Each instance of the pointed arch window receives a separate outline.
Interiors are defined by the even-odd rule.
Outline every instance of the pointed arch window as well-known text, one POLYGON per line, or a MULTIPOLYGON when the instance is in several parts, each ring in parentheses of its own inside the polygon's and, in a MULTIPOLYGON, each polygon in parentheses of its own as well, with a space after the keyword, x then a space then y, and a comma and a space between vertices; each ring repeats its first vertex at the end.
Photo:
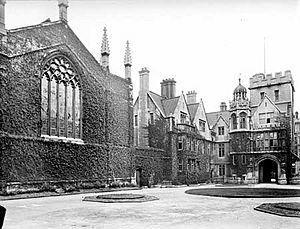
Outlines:
POLYGON ((232 124, 232 129, 237 129, 237 118, 236 114, 232 114, 231 116, 232 124))
POLYGON ((48 61, 44 66, 42 70, 41 89, 41 119, 42 123, 41 134, 44 136, 53 136, 65 138, 81 139, 81 124, 81 87, 78 73, 76 71, 70 61, 65 56, 55 56, 48 61))
POLYGON ((247 128, 246 125, 246 116, 247 116, 245 112, 241 112, 243 113, 240 113, 240 128, 243 129, 247 128))

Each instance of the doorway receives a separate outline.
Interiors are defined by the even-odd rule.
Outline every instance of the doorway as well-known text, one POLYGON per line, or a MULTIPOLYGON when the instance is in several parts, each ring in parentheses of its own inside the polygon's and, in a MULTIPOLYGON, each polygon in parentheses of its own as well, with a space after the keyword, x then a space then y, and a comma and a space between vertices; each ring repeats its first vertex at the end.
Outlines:
POLYGON ((259 183, 277 183, 278 179, 278 164, 274 161, 270 159, 267 159, 259 163, 259 183))
POLYGON ((136 170, 136 183, 138 187, 139 187, 143 186, 141 184, 141 179, 142 169, 140 168, 136 170))

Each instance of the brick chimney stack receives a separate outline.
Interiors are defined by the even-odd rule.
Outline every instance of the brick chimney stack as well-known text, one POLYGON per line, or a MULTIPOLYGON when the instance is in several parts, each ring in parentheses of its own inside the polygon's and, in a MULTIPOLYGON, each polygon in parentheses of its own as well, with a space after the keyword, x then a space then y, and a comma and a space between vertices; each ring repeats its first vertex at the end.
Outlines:
POLYGON ((225 102, 221 102, 220 109, 220 111, 226 111, 227 110, 227 106, 225 102))
POLYGON ((68 0, 58 0, 59 12, 59 19, 62 21, 67 23, 67 12, 68 4, 68 0))
POLYGON ((139 72, 140 78, 139 100, 139 110, 138 114, 139 118, 138 143, 139 146, 147 147, 149 142, 148 141, 148 130, 144 127, 148 126, 148 110, 147 112, 148 107, 148 103, 149 83, 149 70, 145 67, 140 70, 139 72))
POLYGON ((166 79, 161 82, 161 96, 168 99, 173 98, 176 96, 176 80, 175 82, 174 78, 168 78, 170 79, 166 79))
POLYGON ((188 104, 193 104, 197 102, 196 99, 197 101, 197 93, 193 90, 194 91, 190 91, 186 94, 187 100, 187 104, 190 105, 188 104))
POLYGON ((5 36, 7 34, 5 26, 5 8, 6 0, 0 0, 0 36, 5 36))

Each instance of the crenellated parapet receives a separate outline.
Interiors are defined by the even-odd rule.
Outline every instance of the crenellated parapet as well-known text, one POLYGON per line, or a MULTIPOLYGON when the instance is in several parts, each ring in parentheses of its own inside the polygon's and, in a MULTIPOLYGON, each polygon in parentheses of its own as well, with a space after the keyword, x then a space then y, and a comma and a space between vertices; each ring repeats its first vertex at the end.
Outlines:
POLYGON ((266 74, 260 73, 256 74, 250 78, 250 84, 249 89, 252 89, 262 87, 269 86, 286 83, 292 83, 293 85, 293 80, 292 75, 290 70, 286 70, 284 73, 280 72, 276 72, 274 78, 272 74, 266 74))

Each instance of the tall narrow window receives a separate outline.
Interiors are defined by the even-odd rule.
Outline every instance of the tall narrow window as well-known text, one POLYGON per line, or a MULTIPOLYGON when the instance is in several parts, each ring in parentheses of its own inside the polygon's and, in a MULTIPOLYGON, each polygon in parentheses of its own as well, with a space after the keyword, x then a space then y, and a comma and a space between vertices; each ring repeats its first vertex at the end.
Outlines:
POLYGON ((50 135, 58 136, 57 123, 57 102, 58 104, 57 97, 57 90, 58 84, 54 78, 53 80, 49 82, 51 86, 50 85, 51 90, 49 94, 50 100, 50 135))
POLYGON ((218 164, 219 170, 219 176, 225 176, 225 165, 224 164, 220 164, 219 166, 218 164))
POLYGON ((41 83, 42 90, 41 93, 42 93, 41 98, 41 112, 42 128, 41 133, 43 134, 47 134, 48 132, 48 117, 49 113, 48 106, 48 82, 49 82, 46 77, 43 77, 41 83))
POLYGON ((154 114, 152 113, 150 113, 150 124, 154 124, 154 114))
POLYGON ((218 143, 219 149, 219 157, 224 157, 225 155, 225 147, 224 143, 220 143, 219 145, 218 143))
POLYGON ((275 102, 279 101, 279 90, 275 90, 274 93, 275 98, 275 102))
POLYGON ((179 172, 182 172, 183 170, 183 159, 179 159, 178 164, 178 168, 179 172))
POLYGON ((182 136, 178 136, 178 150, 182 150, 183 148, 183 137, 182 136))
POLYGON ((134 122, 135 126, 138 126, 138 115, 135 115, 134 118, 134 122))
POLYGON ((68 59, 62 56, 55 56, 46 63, 43 69, 41 83, 41 124, 42 122, 41 134, 43 135, 81 139, 81 91, 79 77, 71 63, 68 59))
POLYGON ((265 93, 264 92, 260 92, 261 101, 262 99, 263 101, 265 93))
POLYGON ((246 117, 247 117, 246 113, 242 112, 241 114, 240 112, 240 129, 242 129, 246 128, 246 117))
POLYGON ((231 116, 232 124, 232 129, 237 129, 237 119, 236 114, 232 114, 231 116))
POLYGON ((247 159, 246 156, 247 155, 242 155, 242 164, 246 164, 247 159))

